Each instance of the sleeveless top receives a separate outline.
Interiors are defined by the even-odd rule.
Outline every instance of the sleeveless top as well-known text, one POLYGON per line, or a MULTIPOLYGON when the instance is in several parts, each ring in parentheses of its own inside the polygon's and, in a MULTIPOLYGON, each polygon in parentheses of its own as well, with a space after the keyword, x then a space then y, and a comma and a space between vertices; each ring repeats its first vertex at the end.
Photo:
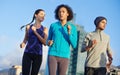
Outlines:
MULTIPOLYGON (((42 46, 43 48, 42 43, 43 42, 39 41, 39 40, 35 34, 34 33, 32 29, 33 24, 32 26, 31 24, 29 31, 28 32, 28 40, 25 50, 25 52, 39 55, 42 55, 42 46)), ((43 33, 44 28, 41 24, 41 27, 38 29, 36 29, 38 33, 39 33, 41 37, 44 37, 44 31, 43 33)))

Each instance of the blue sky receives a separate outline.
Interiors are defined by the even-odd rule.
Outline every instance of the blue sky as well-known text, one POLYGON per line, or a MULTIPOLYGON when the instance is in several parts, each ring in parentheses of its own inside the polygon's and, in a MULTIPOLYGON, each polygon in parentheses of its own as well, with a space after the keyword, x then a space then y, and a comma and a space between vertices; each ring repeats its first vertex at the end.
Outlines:
MULTIPOLYGON (((85 31, 90 32, 94 30, 95 29, 94 22, 95 17, 100 16, 104 16, 107 18, 108 22, 105 31, 108 35, 110 35, 110 44, 113 51, 113 59, 114 57, 113 65, 120 65, 120 56, 119 52, 120 48, 119 46, 120 38, 119 28, 120 28, 119 22, 120 22, 120 0, 80 0, 43 0, 45 1, 39 0, 0 0, 0 60, 1 60, 0 64, 0 68, 4 68, 15 64, 21 64, 21 59, 24 49, 20 49, 19 46, 19 45, 22 41, 24 36, 24 29, 22 32, 20 29, 21 26, 30 22, 32 19, 33 14, 35 10, 41 8, 45 10, 46 14, 45 20, 42 24, 47 27, 49 28, 50 24, 56 21, 54 18, 54 11, 57 6, 61 4, 66 4, 70 6, 73 10, 74 13, 76 13, 76 24, 78 24, 84 26, 85 31)), ((47 52, 47 48, 46 46, 44 51, 45 53, 47 52)))

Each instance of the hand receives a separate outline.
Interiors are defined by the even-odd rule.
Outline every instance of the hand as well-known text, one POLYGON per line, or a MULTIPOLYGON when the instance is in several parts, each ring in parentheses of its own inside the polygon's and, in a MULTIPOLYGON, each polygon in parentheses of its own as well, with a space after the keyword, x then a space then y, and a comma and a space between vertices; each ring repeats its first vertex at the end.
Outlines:
POLYGON ((112 63, 112 61, 110 61, 105 65, 108 67, 110 67, 112 63))
POLYGON ((109 62, 105 64, 107 65, 106 66, 107 70, 110 70, 111 63, 109 62))
POLYGON ((48 43, 49 47, 50 46, 53 44, 53 40, 49 40, 48 43))
POLYGON ((36 31, 36 27, 34 26, 32 26, 32 30, 35 32, 36 31))
POLYGON ((95 39, 92 41, 93 45, 93 46, 97 44, 97 40, 95 39))
POLYGON ((98 42, 94 39, 95 40, 90 40, 88 46, 90 48, 94 47, 97 43, 98 42))
POLYGON ((68 32, 68 34, 70 34, 71 26, 69 25, 67 26, 68 32))
POLYGON ((20 45, 20 48, 24 48, 25 47, 25 43, 23 41, 20 45))

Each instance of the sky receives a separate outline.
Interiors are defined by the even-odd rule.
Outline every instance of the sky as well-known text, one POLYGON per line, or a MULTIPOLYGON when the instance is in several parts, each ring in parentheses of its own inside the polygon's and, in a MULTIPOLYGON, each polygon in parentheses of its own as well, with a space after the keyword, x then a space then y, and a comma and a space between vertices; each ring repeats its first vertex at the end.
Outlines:
MULTIPOLYGON (((116 66, 119 65, 120 65, 120 56, 119 52, 120 48, 119 46, 120 38, 119 27, 120 29, 119 21, 120 23, 120 0, 0 0, 0 69, 11 67, 13 65, 21 65, 22 57, 24 51, 24 47, 22 50, 19 46, 22 41, 23 41, 24 35, 24 28, 21 32, 20 28, 21 26, 30 22, 31 21, 35 10, 40 9, 44 9, 46 13, 45 20, 41 23, 49 29, 50 24, 56 21, 54 17, 54 11, 57 6, 61 4, 65 4, 70 6, 75 14, 76 14, 76 19, 75 23, 80 25, 83 26, 84 26, 84 30, 87 32, 90 32, 95 30, 94 19, 98 16, 103 16, 107 18, 107 25, 105 30, 104 30, 110 37, 110 43, 113 53, 113 62, 112 64, 116 66)), ((42 67, 40 68, 44 69, 45 68, 46 56, 44 55, 47 55, 48 48, 46 45, 43 50, 44 57, 42 65, 42 67)))

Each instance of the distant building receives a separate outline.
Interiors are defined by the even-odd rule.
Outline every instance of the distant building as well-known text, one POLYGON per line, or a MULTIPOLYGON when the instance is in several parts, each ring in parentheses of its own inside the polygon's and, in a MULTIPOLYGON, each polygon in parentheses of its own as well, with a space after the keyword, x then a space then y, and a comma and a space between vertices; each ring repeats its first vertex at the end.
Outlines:
POLYGON ((86 33, 83 26, 77 25, 76 24, 78 36, 78 39, 77 44, 78 42, 77 47, 76 49, 72 49, 71 47, 71 55, 70 59, 69 66, 68 70, 67 75, 83 75, 84 71, 84 66, 86 55, 86 53, 81 53, 81 49, 82 43, 86 34, 86 33))
MULTIPOLYGON (((0 75, 22 75, 22 66, 15 65, 11 67, 11 68, 0 70, 0 75)), ((45 72, 41 71, 40 71, 38 75, 45 75, 43 73, 45 72)))
POLYGON ((0 71, 0 75, 23 75, 21 74, 22 72, 21 68, 23 67, 20 66, 15 66, 17 65, 10 67, 12 68, 5 69, 0 71))
POLYGON ((5 70, 0 70, 0 75, 8 75, 8 73, 9 69, 3 69, 5 70))
POLYGON ((16 66, 11 66, 13 67, 9 69, 9 75, 22 75, 22 66, 20 66, 14 65, 16 66))
POLYGON ((120 75, 120 69, 116 67, 111 67, 110 72, 109 71, 108 75, 120 75))
POLYGON ((68 70, 67 75, 83 75, 84 71, 84 65, 86 57, 86 51, 85 53, 81 53, 81 49, 82 43, 86 34, 87 34, 86 31, 85 31, 83 26, 76 24, 75 24, 76 18, 76 14, 74 14, 74 17, 72 21, 70 21, 74 23, 77 28, 78 37, 77 44, 77 48, 76 49, 72 49, 71 47, 71 55, 70 59, 69 66, 68 70))

